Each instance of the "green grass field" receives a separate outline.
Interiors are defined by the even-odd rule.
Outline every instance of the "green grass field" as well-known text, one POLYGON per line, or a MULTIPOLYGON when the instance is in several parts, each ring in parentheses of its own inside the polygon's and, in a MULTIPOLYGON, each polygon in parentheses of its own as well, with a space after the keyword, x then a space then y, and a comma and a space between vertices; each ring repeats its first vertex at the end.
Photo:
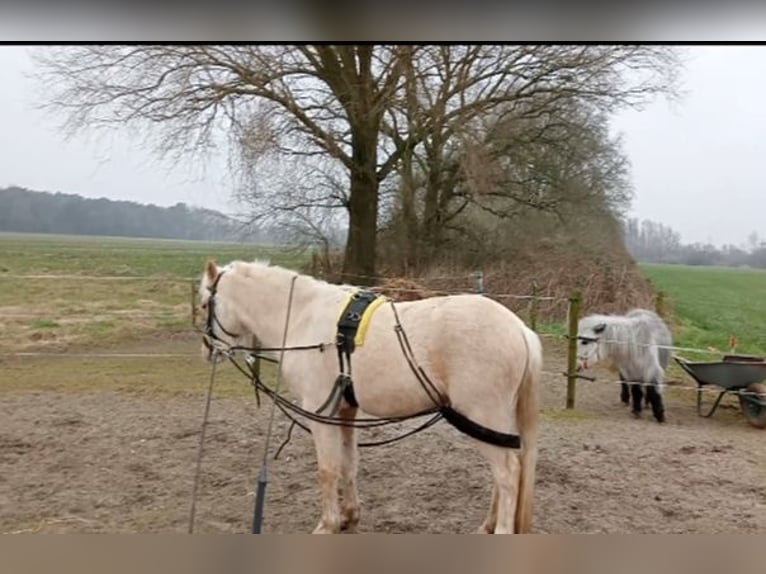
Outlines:
POLYGON ((47 235, 0 234, 0 352, 54 350, 135 342, 148 335, 188 331, 191 327, 192 299, 207 258, 213 258, 222 264, 234 259, 268 259, 277 264, 296 269, 306 258, 283 248, 238 244, 189 241, 47 235))
POLYGON ((766 355, 766 270, 649 264, 642 264, 641 268, 657 289, 664 291, 675 320, 674 328, 677 345, 704 349, 710 347, 725 351, 729 351, 729 337, 734 336, 737 340, 737 352, 761 355, 766 355))
MULTIPOLYGON (((204 385, 205 363, 199 360, 199 336, 192 330, 191 311, 199 277, 208 258, 224 263, 234 259, 268 259, 277 264, 296 269, 307 260, 302 254, 281 248, 239 244, 143 239, 11 234, 0 234, 0 361, 5 375, 2 389, 11 390, 48 388, 73 389, 92 384, 123 389, 125 382, 119 373, 131 375, 131 388, 181 392, 191 380, 204 385), (67 357, 8 357, 9 353, 25 352, 58 353, 86 352, 174 353, 183 356, 170 359, 87 358, 67 357)), ((740 353, 766 354, 766 271, 656 265, 641 266, 657 288, 665 291, 673 317, 677 345, 704 349, 711 347, 727 352, 730 334, 736 336, 740 353)), ((232 389, 250 390, 235 374, 231 374, 232 389)))
MULTIPOLYGON (((210 368, 200 354, 200 338, 192 329, 192 297, 208 257, 222 264, 234 259, 268 259, 276 264, 297 269, 306 259, 301 254, 282 248, 229 243, 0 233, 0 370, 3 374, 0 392, 80 392, 88 389, 173 395, 204 392, 210 368), (94 354, 128 354, 138 355, 84 357, 94 354), (13 356, 17 352, 43 354, 34 356, 13 356)), ((252 389, 232 367, 221 368, 216 383, 216 396, 252 396, 252 389)), ((262 372, 267 379, 273 376, 273 367, 266 362, 262 372)))

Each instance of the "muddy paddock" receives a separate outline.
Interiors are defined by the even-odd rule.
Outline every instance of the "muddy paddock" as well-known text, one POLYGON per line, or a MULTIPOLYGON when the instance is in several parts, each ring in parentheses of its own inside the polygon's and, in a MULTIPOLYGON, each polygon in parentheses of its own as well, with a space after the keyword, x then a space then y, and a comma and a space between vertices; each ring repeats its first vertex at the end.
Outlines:
MULTIPOLYGON (((734 399, 727 400, 712 419, 697 418, 692 391, 670 387, 666 395, 667 422, 660 426, 648 414, 636 421, 619 401, 619 389, 606 372, 600 372, 602 382, 579 384, 575 411, 563 410, 565 395, 564 362, 561 350, 547 348, 533 530, 539 533, 766 533, 766 432, 748 426, 734 399)), ((199 393, 183 396, 108 391, 3 393, 0 397, 0 532, 186 532, 206 381, 199 381, 199 393)), ((443 422, 398 444, 361 450, 359 484, 362 509, 361 532, 396 533, 472 533, 481 523, 490 499, 490 472, 470 440, 443 422)), ((213 398, 197 506, 196 532, 248 533, 253 513, 255 483, 260 464, 270 404, 257 409, 254 399, 213 398)), ((319 495, 312 439, 297 428, 278 460, 270 462, 263 531, 271 533, 304 533, 313 530, 319 515, 319 495)), ((287 434, 287 420, 277 414, 272 453, 287 434)), ((371 440, 402 432, 401 427, 363 432, 363 439, 371 440)))

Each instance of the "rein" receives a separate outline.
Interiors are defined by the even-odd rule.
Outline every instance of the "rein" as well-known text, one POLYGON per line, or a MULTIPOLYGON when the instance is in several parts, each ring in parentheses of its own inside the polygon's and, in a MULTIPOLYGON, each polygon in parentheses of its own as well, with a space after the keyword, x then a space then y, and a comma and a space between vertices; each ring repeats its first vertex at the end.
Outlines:
POLYGON ((262 392, 271 399, 284 415, 292 421, 288 436, 275 455, 275 460, 283 448, 289 442, 293 426, 298 426, 311 434, 311 429, 297 420, 294 415, 302 416, 312 421, 331 425, 342 426, 364 429, 380 427, 401 422, 430 414, 434 415, 419 427, 393 438, 370 442, 359 442, 357 446, 364 447, 380 446, 401 440, 434 424, 442 418, 442 414, 433 409, 411 415, 387 418, 365 417, 350 419, 345 419, 334 416, 320 414, 322 407, 316 411, 308 411, 290 401, 267 386, 251 365, 249 374, 232 356, 228 356, 229 361, 244 375, 249 379, 257 392, 262 392))
POLYGON ((192 534, 194 530, 194 526, 196 510, 196 503, 199 480, 203 450, 204 446, 205 434, 208 422, 212 393, 216 370, 216 361, 212 365, 210 380, 207 393, 198 449, 196 466, 193 484, 192 499, 190 510, 188 533, 192 534))

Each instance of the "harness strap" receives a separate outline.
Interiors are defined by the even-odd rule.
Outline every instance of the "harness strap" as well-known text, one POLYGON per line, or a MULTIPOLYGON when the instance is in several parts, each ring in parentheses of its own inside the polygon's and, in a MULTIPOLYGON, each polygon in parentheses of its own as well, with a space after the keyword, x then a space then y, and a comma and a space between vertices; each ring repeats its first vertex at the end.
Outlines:
POLYGON ((521 447, 521 440, 519 435, 499 432, 484 426, 470 419, 457 411, 443 399, 439 395, 438 390, 422 368, 417 363, 405 332, 402 326, 393 301, 391 301, 395 322, 395 328, 402 351, 414 375, 436 407, 441 415, 458 430, 478 440, 501 447, 517 449, 521 447))
POLYGON ((521 447, 521 441, 519 435, 502 433, 483 426, 473 421, 460 413, 448 405, 440 407, 440 412, 443 416, 445 420, 451 424, 460 431, 472 437, 487 443, 502 447, 517 449, 521 447))
POLYGON ((351 295, 347 304, 342 312, 337 325, 336 343, 338 355, 339 369, 340 373, 331 392, 330 396, 323 407, 317 412, 321 412, 332 401, 333 397, 337 396, 336 404, 332 412, 336 412, 339 407, 340 399, 344 399, 351 407, 359 407, 353 388, 351 356, 356 347, 356 336, 365 313, 371 303, 377 299, 379 295, 369 291, 359 291, 351 295))
POLYGON ((311 435, 311 429, 306 425, 298 421, 291 413, 316 421, 334 425, 347 426, 357 428, 372 428, 400 422, 417 417, 432 414, 430 418, 420 425, 400 435, 376 441, 359 442, 358 447, 370 447, 387 445, 404 439, 430 427, 443 418, 442 413, 434 410, 427 411, 408 416, 385 419, 340 419, 321 415, 307 411, 290 402, 271 390, 262 382, 258 373, 251 361, 245 361, 249 372, 239 365, 235 359, 229 355, 228 359, 238 370, 248 378, 255 389, 256 394, 260 388, 271 398, 276 406, 292 422, 288 429, 287 436, 274 455, 275 461, 290 440, 293 427, 297 426, 311 435))
POLYGON ((334 416, 340 408, 341 400, 345 400, 351 407, 359 407, 353 391, 352 379, 347 375, 343 373, 339 374, 327 399, 314 413, 320 414, 332 405, 327 416, 334 416))

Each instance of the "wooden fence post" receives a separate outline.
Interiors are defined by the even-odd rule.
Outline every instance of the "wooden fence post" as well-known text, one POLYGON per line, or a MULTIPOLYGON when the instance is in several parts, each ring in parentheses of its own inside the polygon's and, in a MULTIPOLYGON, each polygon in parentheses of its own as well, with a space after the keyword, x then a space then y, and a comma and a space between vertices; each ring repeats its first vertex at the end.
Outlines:
POLYGON ((480 294, 484 294, 484 278, 483 271, 478 270, 474 272, 475 286, 475 291, 480 294))
POLYGON ((530 308, 529 312, 530 318, 530 327, 533 331, 537 331, 537 324, 538 302, 537 295, 538 297, 539 288, 537 282, 533 280, 532 287, 532 298, 530 304, 530 308))
POLYGON ((575 405, 575 394, 577 377, 576 372, 577 346, 577 334, 581 303, 582 298, 580 291, 574 291, 569 299, 568 328, 568 344, 567 367, 567 386, 566 409, 573 409, 575 405))

